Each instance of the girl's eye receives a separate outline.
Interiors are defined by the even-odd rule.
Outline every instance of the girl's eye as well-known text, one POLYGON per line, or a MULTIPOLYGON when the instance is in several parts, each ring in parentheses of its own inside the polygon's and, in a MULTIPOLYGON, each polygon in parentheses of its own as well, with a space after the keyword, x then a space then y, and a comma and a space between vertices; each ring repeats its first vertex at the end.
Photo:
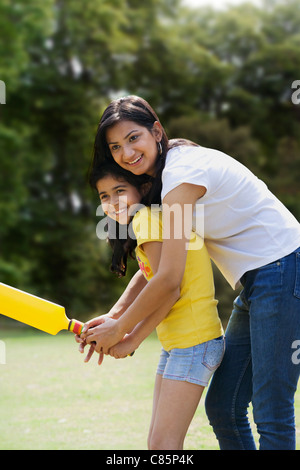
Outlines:
POLYGON ((100 197, 100 201, 102 202, 106 200, 107 199, 107 195, 103 195, 101 196, 100 197))
POLYGON ((138 135, 132 135, 129 140, 129 141, 133 141, 137 139, 138 137, 138 135))
POLYGON ((111 146, 111 148, 112 151, 116 151, 120 148, 119 147, 118 145, 115 145, 111 146))

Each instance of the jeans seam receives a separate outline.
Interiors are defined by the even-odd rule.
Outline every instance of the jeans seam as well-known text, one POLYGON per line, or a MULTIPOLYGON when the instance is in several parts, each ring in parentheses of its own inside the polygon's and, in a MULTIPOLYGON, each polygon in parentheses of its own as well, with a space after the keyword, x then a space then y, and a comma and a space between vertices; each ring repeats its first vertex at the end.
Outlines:
POLYGON ((238 427, 236 423, 236 401, 240 386, 242 380, 246 371, 247 367, 248 367, 251 360, 251 352, 248 357, 247 361, 245 361, 245 366, 241 372, 240 378, 237 384, 234 395, 233 396, 233 401, 231 410, 232 416, 231 415, 233 425, 233 429, 236 436, 242 448, 242 450, 245 450, 245 448, 242 440, 240 436, 240 431, 239 433, 238 427))
POLYGON ((300 284, 299 280, 300 274, 298 267, 298 260, 300 260, 300 252, 296 252, 296 258, 295 256, 296 262, 295 260, 296 265, 295 272, 295 276, 294 293, 293 291, 294 296, 298 299, 300 298, 300 288, 298 290, 298 283, 300 287, 300 284))
POLYGON ((189 369, 186 375, 186 379, 189 375, 190 377, 190 372, 193 366, 195 359, 195 355, 196 355, 195 351, 195 347, 193 347, 192 356, 189 369))

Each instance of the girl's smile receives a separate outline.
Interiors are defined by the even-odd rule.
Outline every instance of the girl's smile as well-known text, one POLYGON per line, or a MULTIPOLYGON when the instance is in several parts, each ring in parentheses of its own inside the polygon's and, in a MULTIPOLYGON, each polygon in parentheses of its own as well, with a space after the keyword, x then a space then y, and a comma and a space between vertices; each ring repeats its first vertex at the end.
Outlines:
POLYGON ((120 121, 107 130, 106 135, 107 143, 110 149, 111 154, 114 160, 123 168, 137 175, 146 174, 153 176, 155 173, 155 165, 158 153, 158 144, 162 137, 161 125, 158 121, 154 123, 152 131, 150 131, 145 127, 139 125, 132 121, 120 121))
POLYGON ((111 175, 107 175, 99 180, 96 185, 99 195, 102 207, 106 215, 115 220, 122 225, 128 224, 132 215, 130 208, 140 203, 142 196, 138 189, 122 179, 118 179, 111 175))

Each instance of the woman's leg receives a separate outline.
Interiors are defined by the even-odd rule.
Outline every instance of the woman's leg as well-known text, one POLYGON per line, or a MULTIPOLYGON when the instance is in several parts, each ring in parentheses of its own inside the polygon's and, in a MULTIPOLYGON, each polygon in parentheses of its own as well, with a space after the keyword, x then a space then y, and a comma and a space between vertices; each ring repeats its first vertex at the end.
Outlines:
POLYGON ((254 448, 254 441, 251 446, 251 435, 250 428, 246 426, 246 418, 247 402, 252 398, 254 418, 260 438, 260 450, 286 450, 295 448, 294 401, 294 397, 299 377, 300 365, 294 349, 300 338, 300 251, 259 269, 248 272, 243 279, 244 289, 235 303, 235 308, 227 329, 226 352, 222 363, 213 378, 206 402, 207 413, 219 441, 221 449, 247 449, 254 448), (247 364, 247 346, 248 348, 248 367, 247 364))
POLYGON ((204 387, 192 383, 176 380, 164 379, 161 375, 157 375, 156 380, 153 404, 153 411, 148 442, 149 449, 153 450, 157 449, 164 450, 179 450, 183 449, 184 440, 189 426, 199 403, 204 387))
POLYGON ((252 395, 252 371, 251 350, 248 307, 244 302, 243 291, 235 301, 232 314, 226 330, 226 348, 222 363, 214 374, 207 393, 205 405, 207 414, 222 450, 255 450, 255 444, 247 415, 249 405, 252 395))
POLYGON ((293 345, 300 337, 300 254, 292 253, 291 255, 247 274, 245 289, 250 307, 250 331, 252 342, 253 383, 253 395, 252 399, 254 418, 260 438, 260 450, 294 450, 296 445, 295 441, 294 398, 299 376, 300 367, 299 362, 293 360, 293 345))

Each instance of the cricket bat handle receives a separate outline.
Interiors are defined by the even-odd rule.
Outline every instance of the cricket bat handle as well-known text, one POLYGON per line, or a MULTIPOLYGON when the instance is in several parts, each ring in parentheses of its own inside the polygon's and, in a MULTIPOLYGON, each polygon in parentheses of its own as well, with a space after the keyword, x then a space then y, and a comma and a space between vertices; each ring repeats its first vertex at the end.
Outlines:
POLYGON ((84 325, 85 324, 81 322, 73 319, 69 321, 68 330, 74 333, 75 334, 80 335, 82 331, 84 325))
MULTIPOLYGON (((81 322, 73 319, 69 322, 68 330, 74 333, 75 334, 80 335, 82 331, 84 325, 85 324, 81 322)), ((128 355, 128 356, 132 357, 134 354, 134 350, 132 353, 128 355)))

